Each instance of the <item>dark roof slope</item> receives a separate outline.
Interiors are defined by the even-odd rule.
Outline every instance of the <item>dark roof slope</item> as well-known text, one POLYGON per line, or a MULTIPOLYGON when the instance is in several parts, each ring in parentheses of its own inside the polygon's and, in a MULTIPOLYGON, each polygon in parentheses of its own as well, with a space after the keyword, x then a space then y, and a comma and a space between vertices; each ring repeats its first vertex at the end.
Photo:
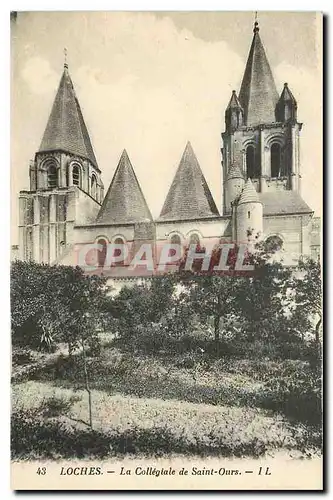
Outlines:
POLYGON ((285 191, 258 193, 259 199, 263 204, 263 215, 278 215, 298 213, 312 213, 313 211, 301 197, 297 192, 288 190, 285 191))

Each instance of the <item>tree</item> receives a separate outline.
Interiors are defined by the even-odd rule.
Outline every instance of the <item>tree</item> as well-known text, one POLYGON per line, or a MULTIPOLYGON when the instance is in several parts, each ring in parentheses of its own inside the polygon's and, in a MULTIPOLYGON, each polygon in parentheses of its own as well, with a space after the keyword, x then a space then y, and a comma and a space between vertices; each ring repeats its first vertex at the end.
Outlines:
POLYGON ((265 256, 259 248, 257 253, 253 255, 253 263, 255 267, 253 274, 242 280, 242 286, 239 287, 235 299, 235 306, 244 319, 247 331, 250 339, 256 338, 261 339, 272 340, 282 332, 288 319, 287 313, 290 300, 288 296, 288 289, 292 271, 290 267, 283 266, 282 262, 272 262, 265 259, 265 256))
POLYGON ((85 388, 88 394, 89 408, 89 423, 92 428, 92 404, 86 358, 86 347, 98 343, 97 330, 100 314, 105 308, 109 290, 106 284, 106 278, 85 275, 80 267, 52 266, 30 262, 23 262, 17 261, 12 264, 11 275, 11 305, 13 341, 32 347, 45 347, 49 348, 57 343, 64 342, 68 344, 69 357, 72 358, 72 353, 75 348, 81 348, 85 384, 85 388))
MULTIPOLYGON (((237 294, 243 278, 243 273, 236 270, 236 266, 238 248, 236 247, 229 251, 226 266, 230 268, 229 271, 220 271, 216 269, 220 261, 222 248, 218 246, 212 250, 209 263, 207 270, 202 270, 202 264, 203 260, 199 257, 194 260, 190 270, 186 270, 186 265, 189 249, 185 249, 184 256, 180 264, 180 272, 178 278, 186 290, 180 295, 180 300, 185 301, 195 314, 198 314, 202 322, 207 322, 208 318, 212 318, 214 331, 215 351, 217 357, 219 357, 220 345, 220 332, 232 318, 236 321, 237 311, 235 308, 235 298, 237 294)), ((198 245, 195 252, 205 254, 205 248, 198 245)))
POLYGON ((11 311, 13 342, 33 347, 49 347, 60 342, 67 342, 70 356, 75 347, 80 343, 81 335, 89 318, 93 317, 95 324, 90 333, 91 337, 95 333, 101 307, 105 302, 108 291, 105 278, 94 276, 86 276, 80 267, 62 266, 52 266, 30 262, 17 261, 12 264, 11 271, 11 311))
POLYGON ((129 338, 135 334, 138 327, 146 326, 153 323, 158 323, 174 306, 174 301, 175 277, 168 273, 167 275, 155 276, 141 284, 136 284, 130 287, 123 287, 114 299, 110 310, 110 314, 117 318, 120 332, 123 337, 129 338))

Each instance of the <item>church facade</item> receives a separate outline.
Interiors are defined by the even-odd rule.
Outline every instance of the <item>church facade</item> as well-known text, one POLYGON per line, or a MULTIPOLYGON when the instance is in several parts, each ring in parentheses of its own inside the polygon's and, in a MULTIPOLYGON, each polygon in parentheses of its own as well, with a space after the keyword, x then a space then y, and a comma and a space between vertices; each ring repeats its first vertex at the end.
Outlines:
MULTIPOLYGON (((297 118, 297 103, 286 82, 278 94, 256 21, 252 41, 239 94, 233 91, 225 113, 225 130, 222 134, 222 152, 223 193, 222 214, 218 210, 191 145, 187 143, 159 217, 153 220, 127 151, 123 152, 109 188, 105 194, 101 171, 98 165, 72 81, 66 63, 40 147, 29 167, 30 189, 19 193, 19 259, 56 264, 77 265, 75 247, 95 243, 105 245, 111 243, 128 245, 135 252, 142 242, 190 244, 213 245, 223 242, 246 242, 253 234, 271 240, 289 254, 318 257, 320 250, 320 223, 301 195, 300 134, 302 127, 297 118)), ((117 280, 126 280, 126 261, 117 272, 117 280)))

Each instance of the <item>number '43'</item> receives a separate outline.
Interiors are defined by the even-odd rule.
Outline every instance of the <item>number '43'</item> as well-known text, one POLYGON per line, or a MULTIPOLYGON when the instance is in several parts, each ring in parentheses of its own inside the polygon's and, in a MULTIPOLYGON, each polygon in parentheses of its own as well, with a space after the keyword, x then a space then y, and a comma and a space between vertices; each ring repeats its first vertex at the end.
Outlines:
POLYGON ((45 475, 46 473, 46 467, 38 467, 37 471, 35 472, 39 475, 45 475))

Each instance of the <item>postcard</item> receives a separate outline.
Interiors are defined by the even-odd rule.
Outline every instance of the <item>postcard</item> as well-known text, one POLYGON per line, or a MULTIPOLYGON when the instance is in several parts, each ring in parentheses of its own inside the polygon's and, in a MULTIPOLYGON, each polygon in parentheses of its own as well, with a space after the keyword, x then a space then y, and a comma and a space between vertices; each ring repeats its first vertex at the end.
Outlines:
POLYGON ((323 335, 322 326, 323 15, 315 12, 86 12, 11 12, 11 331, 12 353, 11 390, 11 486, 13 490, 323 490, 322 381, 323 335))

